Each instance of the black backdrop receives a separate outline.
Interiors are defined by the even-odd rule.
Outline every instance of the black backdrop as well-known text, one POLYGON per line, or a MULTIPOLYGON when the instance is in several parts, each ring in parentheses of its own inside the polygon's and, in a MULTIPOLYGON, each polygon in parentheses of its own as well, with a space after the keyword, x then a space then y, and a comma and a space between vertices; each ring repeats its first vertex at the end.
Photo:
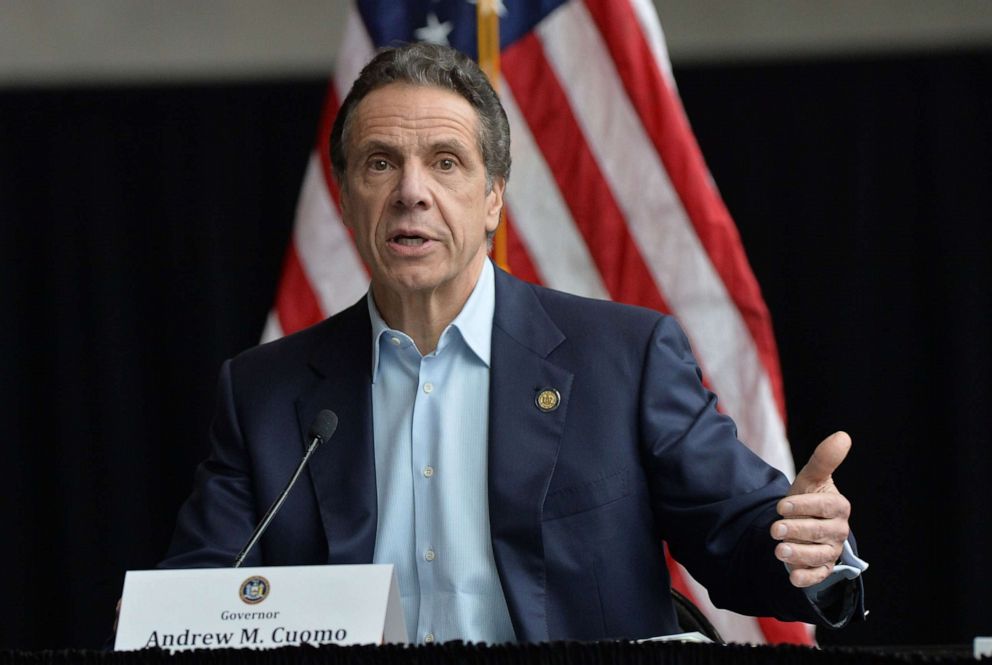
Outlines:
MULTIPOLYGON (((214 380, 221 360, 256 342, 272 298, 325 85, 312 81, 0 91, 0 415, 3 483, 0 648, 97 647, 108 633, 124 570, 152 567, 167 545, 176 509, 188 490, 194 465, 204 455, 214 380)), ((869 623, 819 637, 823 643, 910 644, 964 642, 976 634, 992 634, 992 527, 992 443, 986 410, 992 399, 992 268, 988 259, 992 245, 992 52, 758 65, 685 67, 677 71, 681 92, 706 157, 741 232, 775 320, 785 376, 791 440, 797 461, 805 459, 819 438, 842 426, 854 435, 855 449, 837 479, 855 505, 853 524, 872 568, 868 575, 869 623)))

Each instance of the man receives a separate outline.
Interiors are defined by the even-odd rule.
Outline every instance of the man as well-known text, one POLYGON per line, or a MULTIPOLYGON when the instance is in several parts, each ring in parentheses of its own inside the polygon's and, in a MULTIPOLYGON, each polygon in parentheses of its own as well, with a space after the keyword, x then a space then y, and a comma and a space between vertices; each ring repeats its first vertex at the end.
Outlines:
POLYGON ((366 67, 341 107, 332 135, 332 163, 340 185, 342 213, 372 277, 368 298, 315 327, 240 355, 222 366, 211 456, 198 470, 194 492, 182 510, 165 567, 228 565, 291 473, 302 451, 304 433, 319 410, 329 407, 341 418, 335 438, 316 453, 308 470, 312 483, 298 485, 248 563, 262 565, 383 562, 396 564, 410 639, 417 641, 460 639, 489 642, 649 637, 677 631, 661 542, 707 586, 716 604, 747 613, 841 625, 860 607, 860 580, 821 585, 827 577, 856 576, 850 567, 833 567, 846 545, 849 505, 830 479, 851 444, 841 433, 824 440, 792 486, 737 441, 733 422, 716 412, 715 397, 704 389, 685 337, 672 319, 653 311, 580 298, 525 284, 493 268, 487 257, 488 242, 498 223, 510 166, 508 122, 496 96, 477 65, 451 49, 423 44, 383 51, 366 67))

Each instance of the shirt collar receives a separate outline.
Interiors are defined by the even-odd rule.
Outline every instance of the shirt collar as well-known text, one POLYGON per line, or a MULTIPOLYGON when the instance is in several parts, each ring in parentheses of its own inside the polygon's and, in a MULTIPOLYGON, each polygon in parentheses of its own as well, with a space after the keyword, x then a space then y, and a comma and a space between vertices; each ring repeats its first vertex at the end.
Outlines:
MULTIPOLYGON (((446 347, 448 331, 453 328, 459 332, 465 343, 482 362, 490 367, 492 327, 495 307, 495 283, 494 270, 488 258, 484 263, 481 273, 473 290, 462 309, 441 335, 436 353, 446 347)), ((380 314, 376 305, 370 288, 367 294, 367 302, 372 328, 372 378, 374 382, 378 372, 382 334, 401 332, 390 329, 380 314)))

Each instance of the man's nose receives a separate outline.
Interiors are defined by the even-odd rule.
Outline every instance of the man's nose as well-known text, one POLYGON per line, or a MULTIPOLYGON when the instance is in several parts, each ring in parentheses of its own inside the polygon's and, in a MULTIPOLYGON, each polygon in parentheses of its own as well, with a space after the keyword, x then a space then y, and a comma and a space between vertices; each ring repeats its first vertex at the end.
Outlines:
POLYGON ((431 206, 431 191, 428 185, 429 175, 421 164, 405 164, 401 167, 395 193, 395 203, 400 206, 408 208, 426 208, 431 206))

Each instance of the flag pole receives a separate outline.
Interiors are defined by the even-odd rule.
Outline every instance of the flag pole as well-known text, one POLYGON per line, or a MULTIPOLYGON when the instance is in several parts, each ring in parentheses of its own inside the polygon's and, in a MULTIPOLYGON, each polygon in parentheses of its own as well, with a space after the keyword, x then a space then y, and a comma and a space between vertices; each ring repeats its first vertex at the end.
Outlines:
MULTIPOLYGON (((499 17, 496 7, 496 0, 477 0, 477 42, 478 60, 480 67, 487 75, 494 89, 499 90, 500 66, 499 17)), ((504 207, 501 211, 501 219, 493 240, 493 257, 497 265, 509 272, 507 242, 507 222, 504 207)))

